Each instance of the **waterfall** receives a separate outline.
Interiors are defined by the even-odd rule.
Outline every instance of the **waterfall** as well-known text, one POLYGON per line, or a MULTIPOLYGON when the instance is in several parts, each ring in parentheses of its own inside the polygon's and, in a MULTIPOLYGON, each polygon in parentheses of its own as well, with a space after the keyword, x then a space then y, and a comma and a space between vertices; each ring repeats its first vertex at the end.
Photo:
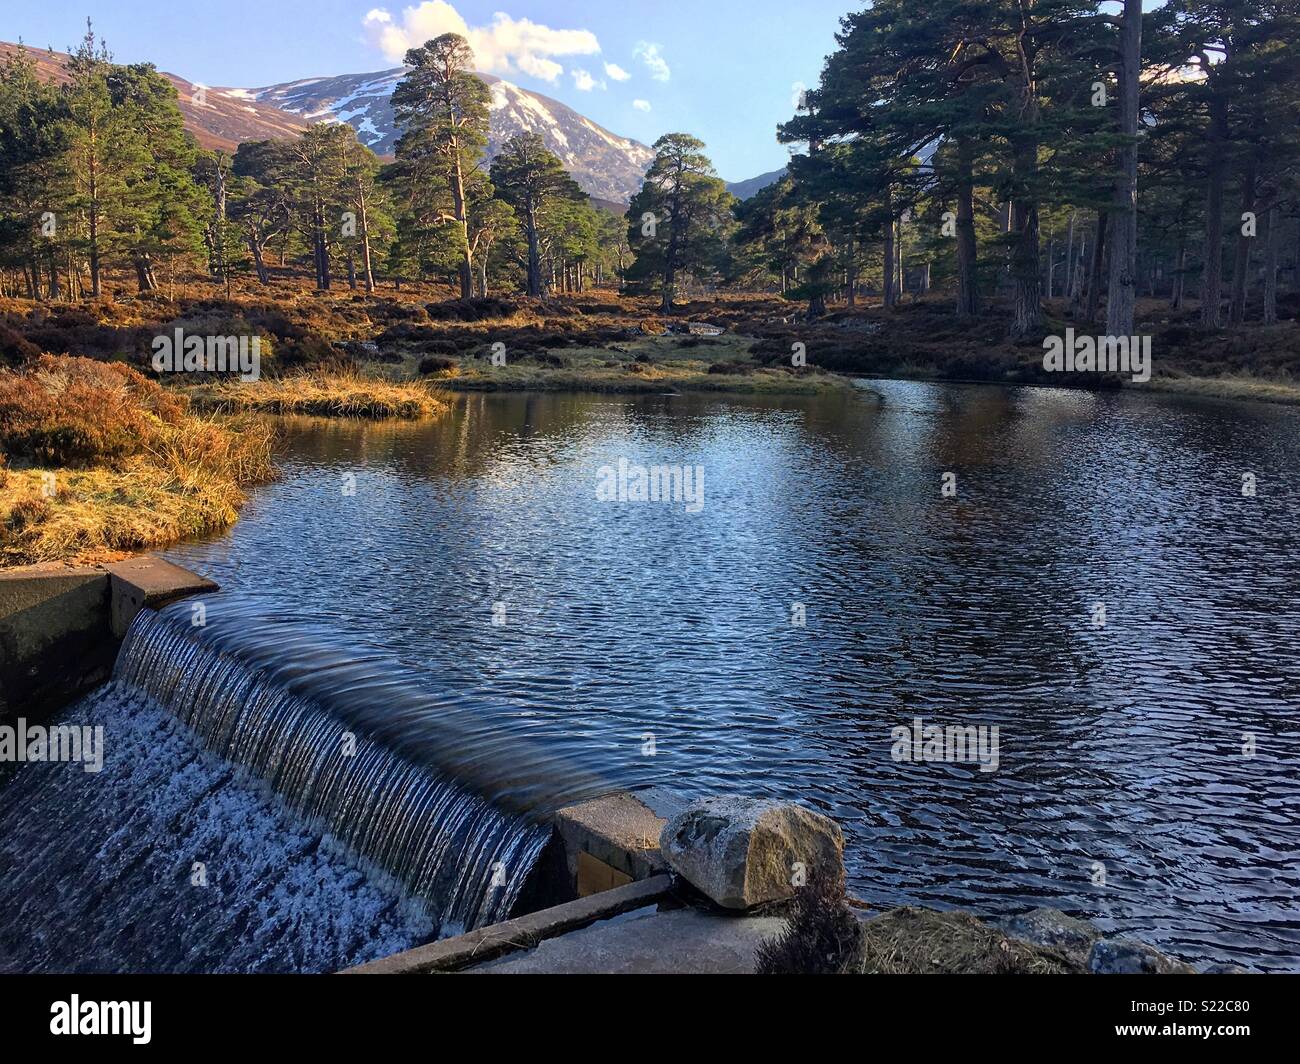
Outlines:
POLYGON ((379 870, 424 904, 444 935, 506 919, 549 834, 538 815, 573 797, 602 789, 573 771, 560 773, 471 700, 441 698, 410 683, 400 669, 376 656, 343 651, 296 626, 249 614, 224 601, 210 604, 205 624, 194 625, 189 603, 139 614, 118 656, 114 679, 163 705, 206 748, 276 793, 311 825, 374 870, 379 870))

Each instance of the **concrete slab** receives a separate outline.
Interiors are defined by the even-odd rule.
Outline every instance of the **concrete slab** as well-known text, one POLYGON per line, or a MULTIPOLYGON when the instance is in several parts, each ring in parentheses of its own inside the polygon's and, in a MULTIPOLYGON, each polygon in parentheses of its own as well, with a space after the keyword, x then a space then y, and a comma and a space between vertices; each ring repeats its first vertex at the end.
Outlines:
POLYGON ((119 639, 124 637, 132 622, 142 608, 157 608, 182 597, 219 590, 215 582, 156 556, 140 556, 109 566, 111 586, 111 626, 114 636, 119 639))
POLYGON ((689 909, 662 911, 642 909, 621 918, 607 920, 544 942, 527 952, 517 953, 471 968, 467 974, 753 974, 758 945, 784 930, 785 920, 772 917, 727 917, 689 909))
POLYGON ((456 971, 472 964, 523 948, 530 948, 541 941, 650 904, 668 896, 671 886, 671 877, 658 876, 524 916, 462 935, 432 943, 347 970, 343 974, 418 974, 456 971))

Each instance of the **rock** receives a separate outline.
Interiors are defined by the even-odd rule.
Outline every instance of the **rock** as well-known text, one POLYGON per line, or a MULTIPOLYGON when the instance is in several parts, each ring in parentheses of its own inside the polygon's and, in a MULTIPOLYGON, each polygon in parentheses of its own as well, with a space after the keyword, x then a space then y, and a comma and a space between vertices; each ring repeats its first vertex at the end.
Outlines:
POLYGON ((1096 974, 1196 974, 1191 966, 1168 957, 1149 945, 1124 939, 1096 941, 1089 954, 1087 964, 1089 972, 1096 974))
POLYGON ((661 851, 671 868, 717 904, 730 909, 745 909, 794 896, 797 882, 843 877, 843 837, 839 826, 830 819, 793 804, 735 796, 721 796, 696 801, 666 823, 660 839, 661 851))
POLYGON ((1101 932, 1088 922, 1071 917, 1061 911, 1050 908, 1038 908, 1024 914, 1000 921, 1000 927, 1010 935, 1032 944, 1057 949, 1071 958, 1084 963, 1095 942, 1102 937, 1101 932))
POLYGON ((1230 975, 1251 974, 1249 970, 1241 966, 1228 963, 1216 963, 1210 965, 1203 969, 1201 974, 1212 975, 1230 975))

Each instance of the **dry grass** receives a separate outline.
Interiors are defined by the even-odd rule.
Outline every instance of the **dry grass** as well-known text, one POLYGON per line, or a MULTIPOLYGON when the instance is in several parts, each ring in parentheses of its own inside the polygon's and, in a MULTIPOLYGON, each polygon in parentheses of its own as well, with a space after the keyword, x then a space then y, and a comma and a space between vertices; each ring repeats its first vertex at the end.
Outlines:
POLYGON ((246 486, 270 478, 272 431, 265 423, 218 421, 188 413, 183 399, 166 392, 126 367, 46 356, 21 373, 0 372, 0 473, 0 567, 63 560, 85 560, 157 546, 228 526, 236 520, 246 486))
POLYGON ((1084 969, 1059 951, 1015 939, 963 912, 939 912, 905 907, 893 910, 862 925, 860 971, 865 974, 1056 974, 1082 973, 1084 969))
POLYGON ((228 412, 305 415, 332 417, 417 419, 437 416, 449 405, 422 382, 390 382, 348 373, 317 373, 248 382, 231 381, 196 387, 191 394, 195 405, 207 409, 228 412))
POLYGON ((1235 374, 1217 377, 1181 376, 1156 376, 1145 385, 1132 385, 1136 389, 1140 389, 1235 400, 1247 400, 1289 404, 1300 404, 1300 384, 1290 379, 1270 379, 1247 374, 1235 374))

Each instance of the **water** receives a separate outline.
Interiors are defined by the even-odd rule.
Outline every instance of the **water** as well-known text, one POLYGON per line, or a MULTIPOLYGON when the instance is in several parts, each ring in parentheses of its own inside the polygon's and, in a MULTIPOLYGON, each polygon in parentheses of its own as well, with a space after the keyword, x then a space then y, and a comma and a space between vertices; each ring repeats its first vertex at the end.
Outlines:
POLYGON ((233 531, 168 553, 222 583, 199 630, 182 602, 136 631, 112 689, 82 711, 121 730, 101 778, 62 766, 25 766, 0 791, 0 911, 8 912, 0 957, 55 969, 70 954, 96 969, 333 970, 492 916, 481 838, 513 875, 529 862, 535 822, 559 804, 615 787, 667 786, 689 794, 740 793, 803 800, 840 820, 853 892, 875 905, 914 903, 1002 915, 1051 904, 1199 963, 1227 959, 1258 969, 1300 969, 1300 715, 1296 690, 1300 669, 1300 410, 1169 398, 874 381, 860 396, 801 399, 562 395, 468 397, 443 421, 421 425, 288 421, 281 480, 257 492, 233 531), (1000 727, 1000 767, 893 762, 892 729, 914 720, 1000 727), (597 500, 598 470, 620 460, 702 466, 704 508, 597 500), (441 850, 444 873, 411 866, 408 839, 441 795, 449 797, 431 822, 463 825, 458 809, 483 820, 441 850), (347 781, 322 770, 344 728, 385 750, 347 781), (191 861, 212 853, 225 901, 186 889, 191 861), (381 774, 425 779, 417 802, 381 774), (957 473, 957 498, 941 496, 943 473, 957 473), (806 628, 790 624, 794 603, 804 604, 806 628), (1245 472, 1256 477, 1257 496, 1241 495, 1245 472), (141 914, 116 931, 138 894, 141 914))
POLYGON ((405 683, 399 669, 315 639, 312 630, 239 609, 224 599, 208 624, 194 625, 194 603, 183 602, 137 617, 119 653, 112 682, 68 710, 62 723, 102 729, 103 764, 29 763, 0 778, 0 971, 191 972, 331 971, 507 919, 550 833, 537 812, 601 787, 574 772, 552 782, 554 762, 532 756, 524 743, 505 753, 479 737, 492 729, 490 707, 458 707, 405 683))
POLYGON ((1300 778, 1297 679, 1300 675, 1300 410, 1171 398, 876 381, 860 396, 806 399, 561 395, 468 397, 447 420, 423 426, 293 422, 286 444, 284 479, 257 494, 233 532, 170 554, 224 584, 210 610, 249 608, 332 631, 355 655, 399 661, 408 679, 466 707, 493 707, 490 731, 500 752, 521 744, 610 784, 805 799, 845 825, 851 885, 867 902, 964 906, 989 915, 1050 903, 1198 962, 1232 959, 1256 968, 1300 969, 1300 778), (890 729, 913 720, 1000 726, 1000 769, 893 762, 890 729), (599 502, 597 470, 619 460, 703 466, 705 508, 599 502), (957 498, 941 497, 942 473, 957 473, 957 498), (806 605, 807 627, 791 626, 791 604, 806 605), (1241 495, 1245 472, 1256 476, 1257 497, 1241 495), (1092 627, 1095 604, 1106 603, 1106 627, 1092 627), (1255 736, 1255 756, 1242 756, 1244 734, 1255 736))
POLYGON ((87 773, 78 765, 31 763, 12 771, 0 787, 0 972, 328 972, 406 949, 434 937, 438 929, 429 914, 393 887, 368 878, 342 853, 332 849, 273 797, 250 785, 233 766, 203 752, 181 724, 138 690, 114 682, 69 710, 67 721, 105 728, 105 761, 100 773, 87 773))

